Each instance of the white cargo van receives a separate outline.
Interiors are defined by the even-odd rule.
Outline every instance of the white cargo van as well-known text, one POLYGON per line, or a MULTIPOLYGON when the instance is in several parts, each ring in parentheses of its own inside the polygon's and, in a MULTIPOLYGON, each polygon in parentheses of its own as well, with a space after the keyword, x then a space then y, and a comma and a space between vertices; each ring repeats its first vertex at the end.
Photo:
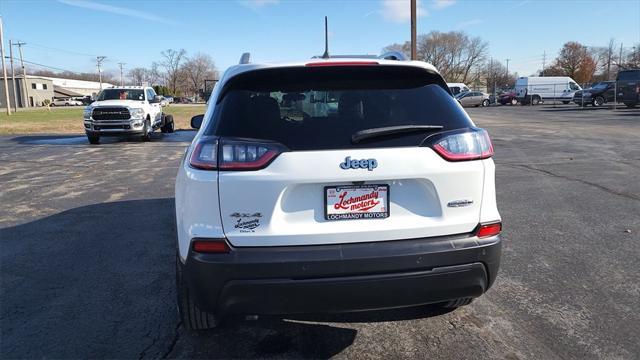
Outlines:
POLYGON ((582 89, 571 77, 557 77, 521 77, 516 80, 515 89, 517 100, 524 104, 531 104, 536 105, 543 101, 562 101, 565 105, 571 102, 575 92, 582 89))
POLYGON ((470 89, 463 83, 447 83, 447 85, 452 93, 453 95, 457 95, 457 94, 470 91, 470 89))

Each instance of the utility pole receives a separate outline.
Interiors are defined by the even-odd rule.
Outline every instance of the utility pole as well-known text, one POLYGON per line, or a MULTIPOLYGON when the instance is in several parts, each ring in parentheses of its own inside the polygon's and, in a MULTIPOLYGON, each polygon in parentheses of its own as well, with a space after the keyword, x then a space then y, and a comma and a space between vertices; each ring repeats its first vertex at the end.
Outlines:
POLYGON ((543 54, 543 60, 542 73, 543 78, 544 76, 544 72, 546 64, 546 51, 544 51, 543 54))
POLYGON ((417 36, 416 35, 416 20, 417 14, 416 0, 411 0, 410 2, 411 14, 411 60, 417 60, 417 47, 416 40, 417 36))
POLYGON ((120 68, 120 85, 123 86, 124 86, 123 77, 123 66, 127 64, 125 63, 120 62, 118 64, 120 68))
POLYGON ((3 76, 5 94, 6 104, 6 109, 7 115, 11 115, 11 109, 9 95, 8 83, 6 67, 5 58, 4 44, 3 29, 3 24, 2 17, 0 17, 0 54, 2 58, 2 62, 3 76))
POLYGON ((29 101, 29 95, 27 83, 26 70, 24 65, 22 47, 22 46, 27 44, 23 42, 18 42, 14 45, 18 46, 19 50, 20 59, 22 68, 24 89, 25 99, 23 103, 23 107, 27 108, 30 106, 29 101))
POLYGON ((506 60, 505 58, 506 64, 506 73, 508 77, 509 75, 509 64, 510 60, 508 57, 506 60))
POLYGON ((102 62, 106 59, 106 56, 98 56, 96 57, 97 65, 97 70, 99 74, 99 75, 100 90, 102 90, 102 81, 101 70, 101 66, 102 62))
POLYGON ((623 64, 622 54, 623 52, 623 43, 621 43, 620 48, 619 59, 618 70, 619 72, 623 64))
POLYGON ((17 94, 17 90, 14 66, 13 47, 16 44, 12 44, 12 40, 9 40, 9 44, 10 46, 9 50, 10 56, 10 62, 11 70, 12 82, 14 101, 14 111, 17 112, 17 100, 18 102, 17 94))

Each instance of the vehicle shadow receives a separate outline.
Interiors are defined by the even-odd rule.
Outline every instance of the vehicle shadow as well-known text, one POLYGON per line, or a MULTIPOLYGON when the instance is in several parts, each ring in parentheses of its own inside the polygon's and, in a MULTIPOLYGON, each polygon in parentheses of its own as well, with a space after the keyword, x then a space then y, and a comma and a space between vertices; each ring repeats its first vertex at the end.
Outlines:
POLYGON ((342 326, 334 326, 317 322, 345 323, 399 321, 442 315, 444 311, 429 307, 334 315, 303 315, 292 317, 262 317, 256 321, 244 321, 244 317, 228 318, 219 329, 197 333, 185 330, 179 321, 176 309, 175 279, 174 275, 175 243, 174 198, 164 198, 100 203, 71 209, 46 217, 0 229, 0 332, 2 339, 0 358, 140 358, 179 357, 184 358, 209 357, 296 357, 325 358, 338 354, 353 343, 358 331, 342 326))
MULTIPOLYGON (((137 137, 123 137, 117 136, 101 137, 100 141, 100 145, 90 145, 84 134, 49 134, 45 135, 31 135, 17 136, 10 139, 20 144, 31 145, 84 145, 94 147, 98 147, 101 145, 124 143, 136 143, 145 144, 142 140, 137 137)), ((156 142, 190 142, 197 132, 193 130, 177 130, 173 133, 161 133, 157 132, 153 133, 151 143, 156 142)))

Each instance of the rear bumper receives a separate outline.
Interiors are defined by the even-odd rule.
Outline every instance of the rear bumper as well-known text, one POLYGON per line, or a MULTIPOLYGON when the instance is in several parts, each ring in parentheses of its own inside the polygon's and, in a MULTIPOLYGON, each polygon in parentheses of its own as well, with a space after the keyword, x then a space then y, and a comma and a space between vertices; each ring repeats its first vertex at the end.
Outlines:
POLYGON ((499 236, 483 239, 472 236, 456 236, 357 244, 255 248, 235 248, 228 254, 201 254, 190 251, 183 271, 192 295, 201 309, 220 315, 233 313, 246 314, 283 314, 360 311, 413 306, 467 297, 478 297, 492 285, 498 272, 501 250, 501 240, 499 236))

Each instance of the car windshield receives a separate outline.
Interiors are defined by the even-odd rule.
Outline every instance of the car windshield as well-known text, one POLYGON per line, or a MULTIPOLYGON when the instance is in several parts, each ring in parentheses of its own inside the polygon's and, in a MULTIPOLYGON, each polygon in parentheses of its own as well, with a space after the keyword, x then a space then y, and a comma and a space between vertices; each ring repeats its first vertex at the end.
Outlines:
POLYGON ((98 96, 97 101, 112 100, 129 100, 144 101, 144 91, 141 89, 106 89, 102 90, 98 96))
POLYGON ((239 75, 225 86, 209 127, 204 132, 209 135, 260 139, 280 142, 292 150, 340 149, 364 147, 418 146, 431 131, 397 133, 369 139, 356 143, 352 142, 352 134, 367 129, 409 125, 426 126, 442 126, 443 131, 473 126, 472 122, 445 89, 445 85, 439 76, 418 68, 389 66, 383 69, 372 66, 366 67, 298 68, 261 70, 239 75))

